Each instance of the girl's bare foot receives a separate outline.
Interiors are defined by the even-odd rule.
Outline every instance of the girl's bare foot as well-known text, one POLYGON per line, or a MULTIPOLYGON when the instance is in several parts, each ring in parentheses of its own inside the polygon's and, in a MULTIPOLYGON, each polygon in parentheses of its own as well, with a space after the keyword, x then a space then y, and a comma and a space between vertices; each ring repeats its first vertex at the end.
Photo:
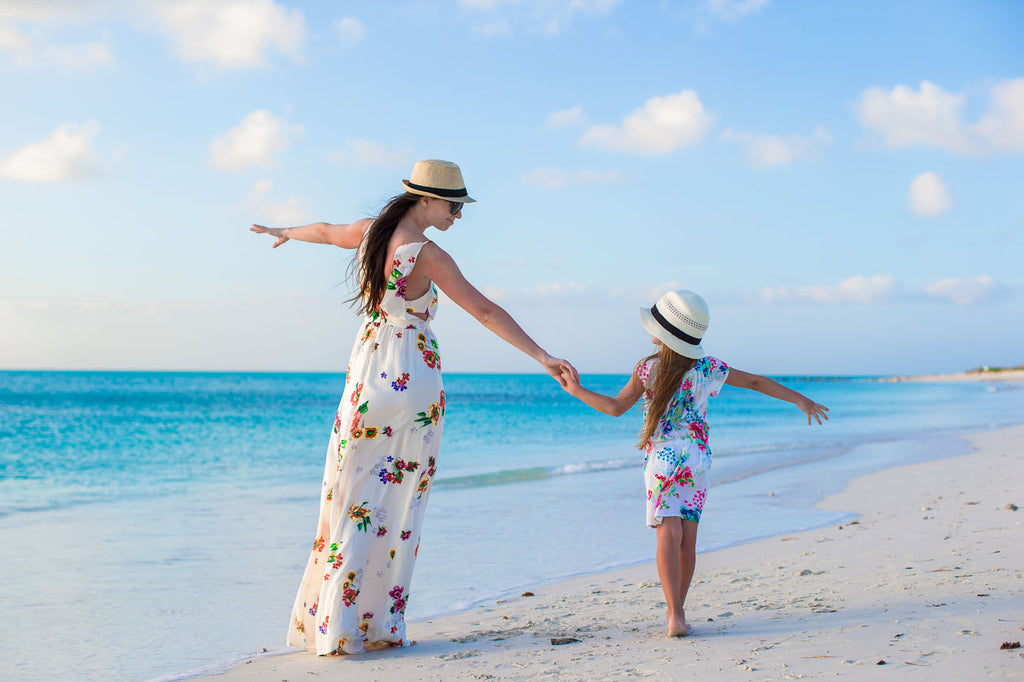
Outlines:
POLYGON ((667 636, 671 638, 683 637, 688 636, 691 632, 690 626, 684 622, 680 624, 670 624, 668 628, 667 636))
POLYGON ((668 627, 667 632, 667 637, 684 637, 690 634, 691 630, 685 619, 685 612, 679 616, 669 614, 667 618, 668 627))

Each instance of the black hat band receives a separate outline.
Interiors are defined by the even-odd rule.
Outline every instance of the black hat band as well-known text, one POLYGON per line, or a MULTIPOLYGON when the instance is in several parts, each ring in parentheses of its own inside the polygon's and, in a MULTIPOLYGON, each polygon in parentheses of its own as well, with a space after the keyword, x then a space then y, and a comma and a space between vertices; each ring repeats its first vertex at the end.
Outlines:
POLYGON ((689 335, 670 324, 658 310, 656 303, 651 309, 651 313, 654 318, 660 325, 663 328, 675 337, 687 343, 695 346, 700 344, 701 338, 694 337, 689 335))
POLYGON ((464 198, 469 195, 465 187, 458 189, 446 189, 429 187, 415 184, 406 180, 405 184, 409 188, 424 192, 428 192, 442 197, 459 198, 464 198))

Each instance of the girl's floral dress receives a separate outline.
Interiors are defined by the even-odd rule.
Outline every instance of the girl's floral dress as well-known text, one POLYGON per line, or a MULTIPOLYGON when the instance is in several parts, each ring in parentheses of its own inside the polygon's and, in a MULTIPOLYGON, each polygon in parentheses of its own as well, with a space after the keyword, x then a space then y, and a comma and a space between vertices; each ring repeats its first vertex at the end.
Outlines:
MULTIPOLYGON (((710 429, 706 417, 709 398, 718 394, 727 377, 729 369, 725 363, 713 357, 705 357, 696 361, 695 365, 685 374, 679 388, 670 400, 655 432, 645 445, 644 474, 647 492, 646 515, 648 527, 656 527, 665 516, 676 516, 695 522, 699 522, 710 477, 712 455, 708 442, 710 429)), ((654 358, 638 365, 635 372, 646 388, 641 423, 645 421, 658 361, 654 358)))
POLYGON ((362 652, 367 644, 407 645, 404 617, 426 504, 437 461, 445 409, 438 345, 429 323, 436 311, 438 296, 433 283, 425 295, 412 301, 405 298, 406 280, 425 242, 401 245, 396 251, 386 292, 378 310, 365 318, 350 357, 344 392, 336 415, 326 457, 317 528, 305 571, 295 600, 287 637, 288 645, 322 654, 362 652), (412 313, 428 313, 426 322, 412 313))

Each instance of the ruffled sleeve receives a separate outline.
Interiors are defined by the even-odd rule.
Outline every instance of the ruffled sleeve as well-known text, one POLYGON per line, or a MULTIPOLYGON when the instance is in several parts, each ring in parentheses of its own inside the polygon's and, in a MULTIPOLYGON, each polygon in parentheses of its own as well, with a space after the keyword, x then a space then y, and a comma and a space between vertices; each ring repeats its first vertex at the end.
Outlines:
POLYGON ((634 373, 641 381, 645 387, 649 387, 649 381, 651 377, 651 372, 656 362, 656 358, 649 358, 638 363, 634 369, 634 373))
POLYGON ((714 357, 707 356, 698 361, 700 374, 704 377, 708 391, 708 395, 713 396, 717 396, 726 380, 730 369, 726 363, 714 357))

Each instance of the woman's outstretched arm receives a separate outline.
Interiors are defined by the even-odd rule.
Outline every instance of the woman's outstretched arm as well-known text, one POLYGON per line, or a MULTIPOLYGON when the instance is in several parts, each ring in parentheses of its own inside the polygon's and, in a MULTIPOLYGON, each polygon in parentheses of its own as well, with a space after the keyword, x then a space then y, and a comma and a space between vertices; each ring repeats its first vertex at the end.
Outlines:
POLYGON ((268 227, 254 223, 249 230, 255 233, 265 233, 278 238, 271 248, 277 247, 292 239, 311 243, 324 244, 331 244, 342 248, 353 249, 358 247, 366 230, 373 221, 367 217, 349 224, 330 224, 321 222, 300 226, 281 228, 268 227))
POLYGON ((735 387, 751 389, 777 399, 793 403, 807 416, 808 423, 810 426, 812 417, 817 420, 817 424, 822 424, 822 419, 828 421, 828 408, 785 386, 769 378, 759 375, 745 372, 731 367, 725 383, 735 387))
POLYGON ((609 396, 597 393, 581 386, 578 376, 574 376, 563 370, 564 389, 571 395, 596 410, 614 417, 620 416, 629 410, 643 394, 644 386, 635 372, 616 397, 609 396))
POLYGON ((551 376, 563 385, 562 368, 578 378, 575 368, 566 360, 553 357, 537 344, 502 307, 489 299, 467 281, 452 257, 431 241, 420 250, 415 270, 420 271, 436 284, 449 298, 475 318, 486 328, 511 345, 540 363, 551 376))

